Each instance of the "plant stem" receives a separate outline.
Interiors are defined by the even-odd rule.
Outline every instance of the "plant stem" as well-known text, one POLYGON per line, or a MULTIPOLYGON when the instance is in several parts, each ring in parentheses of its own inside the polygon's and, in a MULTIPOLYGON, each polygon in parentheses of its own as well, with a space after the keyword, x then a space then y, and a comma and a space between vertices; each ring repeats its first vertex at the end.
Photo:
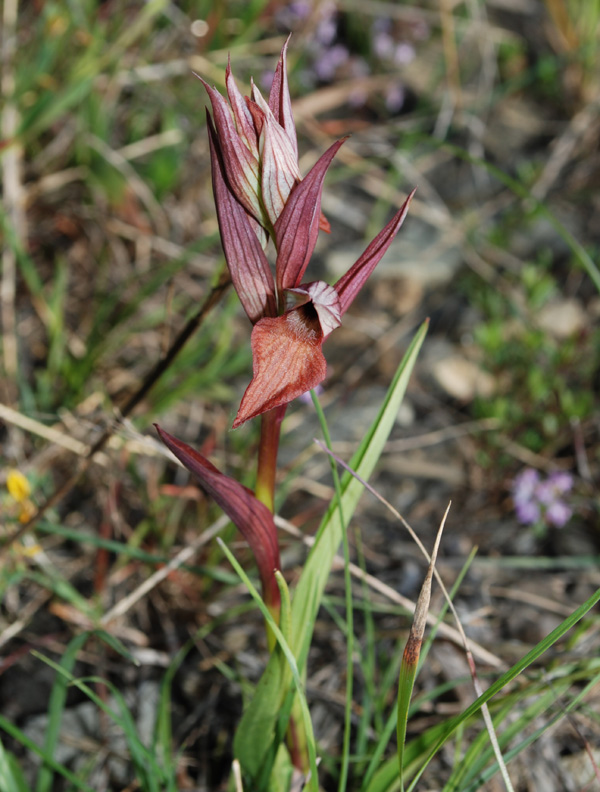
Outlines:
MULTIPOLYGON (((287 404, 262 414, 261 420, 261 433, 258 453, 257 476, 255 493, 257 498, 273 512, 275 500, 275 483, 281 424, 286 410, 287 404)), ((287 742, 293 766, 305 774, 309 768, 308 752, 305 728, 298 711, 299 703, 297 697, 293 703, 287 730, 287 742)), ((279 595, 276 602, 268 602, 265 596, 265 603, 269 609, 276 623, 279 624, 280 608, 279 595)), ((273 652, 276 646, 276 638, 267 621, 266 625, 267 641, 269 651, 273 652)))
POLYGON ((287 405, 284 405, 273 409, 263 414, 261 420, 261 432, 258 459, 257 478, 255 494, 257 498, 274 513, 274 499, 276 467, 281 425, 287 405))

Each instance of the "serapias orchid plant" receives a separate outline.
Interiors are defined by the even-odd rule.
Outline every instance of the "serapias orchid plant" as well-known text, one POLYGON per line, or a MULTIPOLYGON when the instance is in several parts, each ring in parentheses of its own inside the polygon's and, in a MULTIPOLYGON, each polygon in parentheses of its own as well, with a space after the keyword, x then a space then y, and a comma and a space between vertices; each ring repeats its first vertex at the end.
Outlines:
POLYGON ((275 475, 280 426, 288 403, 321 383, 326 375, 326 364, 321 347, 326 338, 341 324, 342 318, 391 243, 405 219, 414 190, 397 213, 344 276, 332 286, 322 281, 302 282, 316 243, 319 229, 328 230, 329 225, 321 212, 321 197, 325 175, 344 138, 331 145, 302 180, 299 170, 297 141, 286 71, 286 40, 277 66, 267 103, 254 84, 249 97, 244 98, 236 85, 228 63, 225 80, 229 102, 215 89, 203 82, 212 104, 213 117, 207 112, 213 187, 222 244, 233 285, 252 324, 253 378, 243 397, 232 428, 258 415, 262 416, 256 495, 219 471, 192 448, 159 429, 161 439, 198 480, 203 489, 215 499, 246 538, 258 563, 264 598, 274 616, 279 614, 279 593, 273 573, 279 568, 279 552, 273 516, 275 475), (263 249, 271 238, 277 253, 274 277, 263 249))

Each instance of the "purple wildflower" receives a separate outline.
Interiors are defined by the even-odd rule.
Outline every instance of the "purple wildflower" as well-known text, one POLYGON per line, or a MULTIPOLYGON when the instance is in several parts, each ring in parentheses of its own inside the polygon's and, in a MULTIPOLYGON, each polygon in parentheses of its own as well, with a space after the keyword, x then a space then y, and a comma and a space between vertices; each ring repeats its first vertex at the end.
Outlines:
POLYGON ((572 474, 562 471, 564 472, 555 472, 550 475, 548 481, 557 493, 568 493, 572 488, 574 483, 572 474))
POLYGON ((538 471, 528 467, 514 479, 512 487, 512 495, 518 521, 529 526, 541 522, 558 527, 563 527, 572 515, 572 509, 562 498, 571 491, 573 484, 573 478, 568 472, 556 472, 549 475, 547 479, 542 480, 538 471))
POLYGON ((409 42, 400 42, 395 47, 393 53, 393 59, 396 65, 404 65, 413 61, 416 53, 414 48, 409 42))
POLYGON ((318 24, 314 34, 317 41, 324 46, 329 46, 335 38, 337 33, 337 22, 334 15, 330 15, 323 18, 318 24))
POLYGON ((400 111, 406 99, 406 92, 404 86, 399 83, 395 83, 387 89, 385 97, 385 103, 388 110, 392 113, 400 111))
POLYGON ((394 53, 395 43, 393 37, 386 32, 375 32, 373 39, 373 49, 378 58, 385 59, 390 59, 394 53))
MULTIPOLYGON (((299 401, 308 405, 312 405, 312 397, 310 391, 300 394, 299 401)), ((318 397, 324 392, 324 387, 320 384, 313 389, 318 397)))
POLYGON ((307 18, 311 12, 311 3, 306 0, 296 0, 283 7, 278 9, 275 16, 276 23, 281 27, 290 31, 295 30, 297 26, 307 18))
POLYGON ((532 468, 527 468, 514 479, 513 486, 513 497, 515 501, 523 501, 532 499, 536 490, 540 482, 540 477, 538 471, 532 468))
POLYGON ((323 50, 315 61, 314 66, 314 70, 319 80, 323 82, 328 82, 333 79, 338 68, 345 63, 346 63, 349 57, 349 52, 347 48, 339 43, 335 45, 323 50))
POLYGON ((556 500, 547 506, 545 514, 546 521, 552 525, 559 528, 564 526, 572 516, 572 510, 564 501, 556 500))
POLYGON ((528 468, 518 475, 513 482, 512 494, 518 521, 527 525, 535 524, 540 519, 541 511, 539 503, 535 496, 536 490, 540 483, 540 478, 538 472, 532 468, 528 468))

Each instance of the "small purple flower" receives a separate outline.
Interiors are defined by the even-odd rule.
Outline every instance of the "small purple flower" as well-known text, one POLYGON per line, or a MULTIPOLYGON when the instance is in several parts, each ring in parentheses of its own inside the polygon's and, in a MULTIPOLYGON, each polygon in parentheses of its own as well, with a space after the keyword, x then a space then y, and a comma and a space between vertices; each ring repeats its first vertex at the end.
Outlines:
POLYGON ((395 83, 387 89, 385 97, 385 103, 388 110, 393 113, 400 111, 406 99, 406 92, 404 86, 399 83, 395 83))
POLYGON ((534 501, 515 501, 515 507, 518 520, 523 524, 528 525, 532 525, 538 522, 541 516, 541 509, 539 504, 534 501))
POLYGON ((375 54, 382 59, 389 59, 393 57, 395 45, 394 38, 386 32, 376 32, 373 38, 373 49, 375 54))
POLYGON ((514 479, 512 487, 512 495, 518 521, 529 526, 541 522, 558 527, 563 527, 572 515, 572 508, 561 498, 572 490, 573 478, 568 472, 556 472, 549 475, 547 479, 542 480, 538 471, 528 467, 514 479))
POLYGON ((335 38, 337 33, 337 23, 334 16, 328 16, 321 20, 317 26, 314 34, 317 41, 324 46, 329 46, 335 38))
POLYGON ((276 12, 275 19, 278 25, 291 31, 293 30, 311 14, 311 3, 307 0, 295 0, 276 12))
POLYGON ((540 477, 538 472, 532 468, 527 468, 514 479, 513 486, 513 498, 516 502, 523 502, 531 500, 534 496, 536 489, 540 482, 540 477))
POLYGON ((396 65, 404 65, 413 61, 416 53, 414 48, 409 42, 401 42, 395 46, 393 53, 393 59, 396 65))
POLYGON ((567 504, 560 500, 556 500, 550 504, 546 510, 545 515, 546 521, 552 525, 559 528, 564 526, 572 516, 572 509, 567 504))
POLYGON ((333 79, 338 68, 345 63, 346 63, 349 57, 349 52, 347 48, 341 44, 337 44, 324 50, 315 61, 314 66, 314 70, 318 78, 323 82, 328 82, 333 79))
POLYGON ((569 493, 573 486, 573 476, 567 472, 562 471, 560 472, 555 472, 550 475, 548 481, 557 493, 569 493))

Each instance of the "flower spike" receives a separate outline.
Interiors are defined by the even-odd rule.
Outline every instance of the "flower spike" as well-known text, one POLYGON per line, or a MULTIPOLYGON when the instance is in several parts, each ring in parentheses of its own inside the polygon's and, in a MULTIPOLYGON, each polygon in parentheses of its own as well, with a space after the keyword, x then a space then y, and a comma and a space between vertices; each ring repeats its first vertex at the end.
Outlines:
POLYGON ((303 180, 298 169, 298 151, 286 70, 288 38, 281 51, 267 102, 253 82, 250 98, 242 96, 235 83, 228 61, 225 78, 228 101, 203 81, 211 101, 214 119, 208 122, 214 192, 223 247, 234 286, 254 327, 252 333, 253 377, 243 396, 233 427, 287 403, 324 380, 327 366, 321 348, 325 339, 340 325, 342 318, 389 247, 406 216, 414 191, 410 194, 401 209, 370 244, 346 274, 333 287, 322 281, 301 283, 316 244, 319 229, 329 231, 329 224, 320 211, 323 183, 330 164, 346 137, 334 143, 319 159, 303 180), (271 236, 277 252, 274 278, 263 250, 271 236))

